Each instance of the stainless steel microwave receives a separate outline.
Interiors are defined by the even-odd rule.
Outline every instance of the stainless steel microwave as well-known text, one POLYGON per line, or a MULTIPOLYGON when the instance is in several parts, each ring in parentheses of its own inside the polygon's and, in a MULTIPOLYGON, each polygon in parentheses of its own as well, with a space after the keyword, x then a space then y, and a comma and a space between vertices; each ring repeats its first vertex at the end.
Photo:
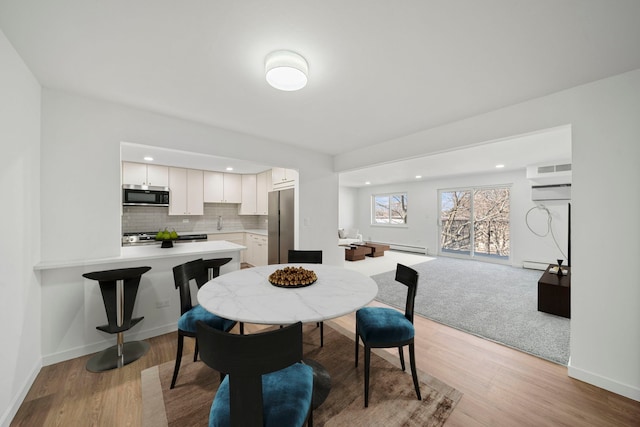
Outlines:
POLYGON ((169 206, 169 188, 167 187, 148 186, 138 185, 128 185, 123 185, 122 196, 123 206, 169 206))

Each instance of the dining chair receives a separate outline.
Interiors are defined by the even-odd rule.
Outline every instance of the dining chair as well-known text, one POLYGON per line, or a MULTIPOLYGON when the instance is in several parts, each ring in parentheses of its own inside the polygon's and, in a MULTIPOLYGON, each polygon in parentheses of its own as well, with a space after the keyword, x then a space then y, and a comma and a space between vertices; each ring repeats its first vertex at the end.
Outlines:
POLYGON ((355 354, 355 366, 358 367, 359 351, 359 339, 362 339, 365 349, 365 380, 364 391, 365 407, 368 407, 370 370, 370 354, 372 348, 385 348, 398 347, 402 370, 405 371, 405 365, 403 348, 408 345, 413 383, 419 401, 421 397, 415 362, 414 338, 415 330, 413 323, 415 298, 417 289, 419 275, 417 271, 401 264, 397 264, 395 280, 400 283, 407 286, 407 296, 404 314, 396 309, 381 307, 365 307, 356 311, 355 354))
MULTIPOLYGON (((288 263, 309 263, 322 264, 322 250, 288 250, 288 263)), ((320 329, 320 337, 321 347, 323 347, 323 322, 317 322, 317 325, 320 329)))
POLYGON ((197 322, 197 336, 201 349, 201 358, 209 367, 226 374, 219 386, 211 406, 209 420, 209 427, 230 426, 266 426, 299 427, 305 424, 312 425, 313 368, 302 363, 302 323, 298 322, 281 329, 248 335, 241 335, 225 333, 202 322, 197 322))
POLYGON ((196 285, 199 288, 208 281, 208 273, 207 264, 201 259, 198 259, 173 267, 174 282, 175 286, 179 291, 180 299, 181 316, 178 321, 178 345, 173 376, 170 388, 174 389, 181 363, 184 341, 184 336, 196 338, 196 342, 194 354, 194 363, 197 359, 198 355, 198 342, 196 336, 196 321, 202 321, 214 328, 227 332, 235 326, 236 322, 231 320, 226 319, 209 312, 200 305, 193 305, 191 295, 191 281, 195 281, 196 285))

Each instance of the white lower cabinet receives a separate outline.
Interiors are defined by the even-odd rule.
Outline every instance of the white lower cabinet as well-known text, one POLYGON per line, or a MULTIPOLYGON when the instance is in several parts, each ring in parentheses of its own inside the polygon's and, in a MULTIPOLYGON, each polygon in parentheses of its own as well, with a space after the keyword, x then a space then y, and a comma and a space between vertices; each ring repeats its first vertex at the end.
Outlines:
POLYGON ((268 249, 267 242, 268 244, 267 236, 251 233, 246 233, 246 239, 245 246, 247 246, 246 257, 246 262, 254 266, 262 266, 267 265, 268 259, 267 252, 268 254, 268 249))
MULTIPOLYGON (((216 233, 207 235, 208 240, 216 241, 217 240, 222 240, 237 244, 239 245, 246 246, 245 241, 245 232, 239 232, 233 233, 216 233)), ((246 250, 240 252, 241 256, 241 262, 246 262, 246 250)))

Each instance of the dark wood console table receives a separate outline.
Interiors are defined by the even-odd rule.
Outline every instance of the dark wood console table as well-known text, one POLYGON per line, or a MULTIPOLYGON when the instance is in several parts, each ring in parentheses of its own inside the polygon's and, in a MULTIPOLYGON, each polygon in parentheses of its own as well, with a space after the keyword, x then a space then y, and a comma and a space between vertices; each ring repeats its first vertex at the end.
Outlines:
POLYGON ((560 276, 554 273, 550 272, 551 268, 558 267, 554 264, 550 264, 538 282, 538 311, 544 312, 568 318, 570 318, 570 300, 571 278, 571 267, 561 268, 568 271, 566 275, 560 276))

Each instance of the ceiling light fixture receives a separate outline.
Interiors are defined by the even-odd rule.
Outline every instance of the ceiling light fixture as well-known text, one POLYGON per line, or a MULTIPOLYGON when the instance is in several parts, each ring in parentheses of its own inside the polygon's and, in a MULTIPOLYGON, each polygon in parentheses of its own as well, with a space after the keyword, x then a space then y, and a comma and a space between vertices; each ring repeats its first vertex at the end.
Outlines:
POLYGON ((305 59, 297 53, 285 50, 280 50, 269 53, 265 60, 265 72, 267 82, 274 88, 285 91, 295 91, 301 89, 307 85, 308 64, 305 59))
POLYGON ((423 177, 420 175, 416 175, 415 177, 416 179, 420 179, 423 177))
POLYGON ((503 164, 498 164, 494 167, 499 168, 503 168, 506 166, 503 164))
POLYGON ((365 185, 369 185, 372 183, 370 181, 366 181, 365 184, 365 185))
POLYGON ((227 167, 226 170, 228 171, 232 171, 233 169, 233 167, 227 167))
POLYGON ((146 161, 152 161, 154 160, 153 157, 149 156, 145 156, 144 159, 146 161))

